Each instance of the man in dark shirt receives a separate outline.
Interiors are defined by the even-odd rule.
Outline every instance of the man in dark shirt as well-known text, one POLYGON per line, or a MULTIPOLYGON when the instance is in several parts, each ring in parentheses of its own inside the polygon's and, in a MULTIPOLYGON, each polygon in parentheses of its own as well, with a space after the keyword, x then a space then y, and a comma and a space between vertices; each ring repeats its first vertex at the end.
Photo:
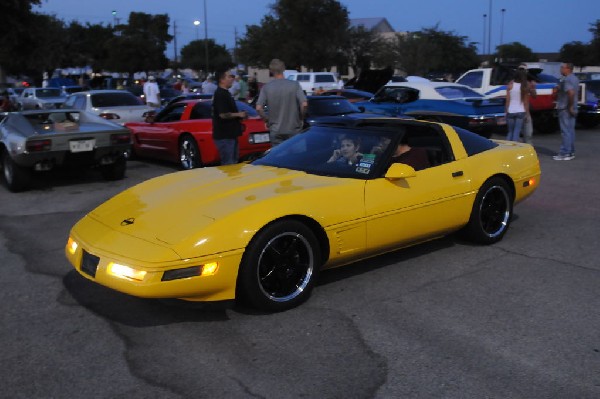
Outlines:
POLYGON ((246 111, 238 111, 236 103, 229 91, 234 81, 234 76, 227 70, 217 71, 218 87, 213 96, 212 109, 213 133, 213 139, 220 155, 221 165, 233 164, 238 162, 239 156, 238 138, 242 133, 242 127, 241 120, 247 117, 246 111))
POLYGON ((406 139, 403 137, 395 152, 392 157, 392 163, 398 162, 406 164, 414 168, 416 171, 428 168, 431 166, 426 149, 418 147, 414 147, 409 146, 406 139))

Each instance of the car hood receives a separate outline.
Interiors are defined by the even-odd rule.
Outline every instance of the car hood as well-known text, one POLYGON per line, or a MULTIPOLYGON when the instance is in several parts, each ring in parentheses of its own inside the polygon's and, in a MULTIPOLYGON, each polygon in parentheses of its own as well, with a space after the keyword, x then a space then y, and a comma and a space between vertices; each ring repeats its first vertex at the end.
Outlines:
MULTIPOLYGON (((259 219, 263 216, 256 213, 287 212, 284 208, 294 202, 289 196, 285 202, 279 198, 288 195, 310 196, 314 189, 326 187, 326 191, 359 200, 360 196, 356 195, 357 179, 338 179, 327 177, 310 175, 303 172, 266 166, 257 166, 246 164, 238 164, 224 167, 212 167, 174 173, 149 180, 123 192, 92 211, 89 216, 115 230, 141 239, 159 244, 177 245, 214 224, 226 225, 228 231, 237 228, 241 221, 246 221, 249 226, 253 223, 247 219, 259 219), (271 209, 264 210, 265 204, 271 204, 271 209), (349 188, 345 190, 340 187, 345 185, 349 188), (273 198, 278 202, 273 206, 273 198)), ((302 199, 295 203, 302 205, 302 199)))

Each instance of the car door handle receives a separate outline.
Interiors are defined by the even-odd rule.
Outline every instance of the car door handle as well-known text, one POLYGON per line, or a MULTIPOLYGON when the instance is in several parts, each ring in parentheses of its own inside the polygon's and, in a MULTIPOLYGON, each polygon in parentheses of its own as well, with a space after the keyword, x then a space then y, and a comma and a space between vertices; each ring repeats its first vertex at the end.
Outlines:
POLYGON ((452 173, 452 177, 458 177, 463 176, 464 172, 463 174, 463 171, 457 171, 452 173))

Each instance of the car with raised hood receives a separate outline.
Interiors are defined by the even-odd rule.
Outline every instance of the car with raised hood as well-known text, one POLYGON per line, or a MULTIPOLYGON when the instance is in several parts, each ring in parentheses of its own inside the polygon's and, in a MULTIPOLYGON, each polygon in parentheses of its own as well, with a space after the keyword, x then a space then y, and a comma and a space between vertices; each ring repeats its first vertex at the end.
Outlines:
POLYGON ((493 244, 502 239, 511 224, 514 206, 533 194, 539 184, 540 166, 535 150, 529 144, 489 140, 468 131, 448 125, 421 121, 384 118, 357 120, 342 119, 339 124, 316 125, 273 148, 254 162, 182 171, 161 176, 139 184, 113 197, 86 215, 71 229, 65 248, 66 258, 83 277, 120 292, 144 298, 176 298, 188 301, 219 301, 236 299, 268 311, 282 311, 298 305, 308 298, 321 270, 337 267, 459 231, 476 243, 493 244), (430 165, 421 170, 394 161, 395 150, 405 142, 428 153, 430 165), (352 141, 357 156, 354 162, 331 162, 331 157, 352 141))
POLYGON ((124 154, 130 149, 131 137, 129 130, 117 124, 105 120, 95 115, 75 110, 61 109, 57 110, 46 110, 14 112, 5 114, 0 123, 0 155, 2 159, 1 167, 6 185, 12 191, 22 191, 29 187, 33 173, 47 171, 60 167, 79 168, 83 166, 94 166, 100 169, 105 179, 111 180, 122 179, 125 173, 126 165, 124 154))

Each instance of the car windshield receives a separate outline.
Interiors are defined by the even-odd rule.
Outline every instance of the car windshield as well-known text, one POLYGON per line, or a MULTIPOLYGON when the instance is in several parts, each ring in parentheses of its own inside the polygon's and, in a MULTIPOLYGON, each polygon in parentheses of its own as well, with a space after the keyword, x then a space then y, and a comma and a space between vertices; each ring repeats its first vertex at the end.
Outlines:
POLYGON ((370 179, 380 176, 386 160, 395 146, 391 144, 398 135, 396 131, 387 129, 369 128, 343 128, 323 125, 313 127, 273 148, 252 164, 278 167, 306 172, 310 174, 359 179, 370 179))
POLYGON ((360 113, 360 110, 346 99, 344 98, 324 98, 316 98, 308 100, 308 114, 311 116, 330 116, 343 115, 353 113, 360 113))
POLYGON ((132 94, 126 91, 121 92, 107 93, 96 93, 91 96, 91 103, 93 107, 104 107, 127 106, 137 106, 141 104, 136 97, 132 94))
POLYGON ((37 89, 36 92, 37 97, 40 98, 60 97, 61 95, 61 90, 57 88, 45 88, 43 89, 37 89))
POLYGON ((595 80, 597 81, 586 81, 585 84, 587 97, 586 100, 595 102, 596 100, 597 102, 600 97, 600 80, 595 80))
POLYGON ((453 86, 441 86, 435 88, 435 91, 447 99, 470 98, 483 98, 482 95, 467 87, 453 86))

